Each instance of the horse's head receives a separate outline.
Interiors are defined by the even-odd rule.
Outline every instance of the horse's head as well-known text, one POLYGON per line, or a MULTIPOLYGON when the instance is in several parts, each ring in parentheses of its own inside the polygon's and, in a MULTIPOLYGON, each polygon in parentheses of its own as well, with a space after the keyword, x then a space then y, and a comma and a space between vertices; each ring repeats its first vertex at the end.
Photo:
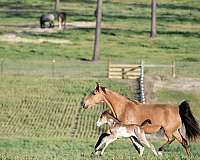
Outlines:
POLYGON ((87 108, 92 106, 96 104, 104 103, 105 102, 104 99, 105 101, 104 95, 106 92, 105 87, 100 86, 97 82, 96 88, 90 93, 91 94, 87 96, 82 100, 81 105, 84 109, 88 109, 87 108))

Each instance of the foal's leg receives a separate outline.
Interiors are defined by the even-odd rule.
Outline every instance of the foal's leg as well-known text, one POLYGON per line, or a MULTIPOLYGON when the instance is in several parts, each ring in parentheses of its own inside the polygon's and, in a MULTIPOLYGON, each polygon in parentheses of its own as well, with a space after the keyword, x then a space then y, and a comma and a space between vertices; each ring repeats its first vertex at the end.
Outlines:
POLYGON ((111 134, 103 133, 102 133, 99 138, 95 146, 95 154, 98 155, 102 150, 105 145, 107 137, 111 134))
POLYGON ((130 138, 135 148, 139 154, 141 156, 142 156, 144 151, 144 147, 137 137, 135 136, 131 136, 130 138))
POLYGON ((104 155, 103 154, 108 145, 118 139, 112 135, 111 135, 107 137, 106 143, 101 152, 100 155, 104 155))
POLYGON ((185 150, 188 156, 189 155, 191 154, 190 149, 190 147, 188 141, 184 138, 180 132, 180 130, 178 130, 174 132, 173 135, 178 141, 179 142, 181 143, 185 150))
POLYGON ((100 154, 101 156, 103 154, 107 146, 118 138, 114 137, 111 133, 111 135, 108 134, 104 136, 101 135, 96 145, 95 146, 95 154, 98 155, 100 154))
POLYGON ((154 154, 154 155, 158 156, 158 154, 153 144, 149 143, 146 138, 144 131, 141 131, 140 135, 137 137, 141 137, 140 138, 143 144, 144 143, 148 148, 152 149, 151 150, 154 154))

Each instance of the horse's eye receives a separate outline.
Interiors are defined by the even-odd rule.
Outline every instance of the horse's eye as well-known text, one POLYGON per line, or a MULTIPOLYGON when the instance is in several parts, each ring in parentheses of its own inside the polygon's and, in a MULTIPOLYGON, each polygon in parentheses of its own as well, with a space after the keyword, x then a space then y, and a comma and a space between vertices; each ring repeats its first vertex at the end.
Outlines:
POLYGON ((94 92, 92 92, 92 95, 96 95, 96 93, 94 92))

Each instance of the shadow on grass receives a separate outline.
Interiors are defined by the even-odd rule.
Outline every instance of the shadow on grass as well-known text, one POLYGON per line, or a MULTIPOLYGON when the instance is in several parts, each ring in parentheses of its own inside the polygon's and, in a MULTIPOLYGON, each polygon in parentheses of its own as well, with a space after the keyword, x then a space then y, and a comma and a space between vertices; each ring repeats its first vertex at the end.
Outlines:
POLYGON ((26 9, 29 10, 27 9, 38 10, 38 9, 43 10, 50 9, 49 7, 51 6, 49 5, 50 6, 44 5, 40 4, 42 5, 37 4, 37 5, 33 3, 33 4, 30 5, 30 4, 23 3, 23 1, 18 1, 12 2, 14 1, 10 2, 8 1, 6 2, 0 2, 0 8, 6 7, 11 10, 21 10, 19 9, 23 10, 21 9, 26 10, 26 9))
MULTIPOLYGON (((161 3, 161 5, 158 1, 157 3, 158 9, 166 9, 171 10, 169 9, 174 10, 172 9, 177 10, 187 10, 200 11, 200 7, 195 6, 195 7, 190 4, 189 5, 187 4, 188 5, 183 4, 167 3, 161 3)), ((148 4, 146 3, 136 3, 132 2, 134 3, 125 4, 123 5, 128 5, 129 7, 129 9, 138 8, 146 9, 150 9, 151 4, 150 0, 148 4)), ((106 1, 105 0, 104 5, 112 4, 114 5, 118 5, 120 6, 124 4, 120 2, 106 1)))
MULTIPOLYGON (((83 36, 89 33, 93 33, 95 28, 75 28, 71 29, 67 29, 66 31, 57 32, 53 33, 44 33, 26 32, 27 31, 21 32, 25 35, 37 36, 53 38, 63 38, 67 37, 72 36, 74 35, 73 30, 77 34, 78 31, 81 36, 83 36)), ((114 36, 125 35, 123 36, 136 35, 146 35, 150 34, 150 30, 140 30, 128 29, 124 29, 116 28, 118 29, 108 28, 102 28, 102 35, 114 36)), ((169 36, 173 35, 185 37, 193 37, 200 38, 200 34, 199 32, 189 31, 159 31, 158 29, 158 34, 162 36, 163 35, 169 35, 169 36)))

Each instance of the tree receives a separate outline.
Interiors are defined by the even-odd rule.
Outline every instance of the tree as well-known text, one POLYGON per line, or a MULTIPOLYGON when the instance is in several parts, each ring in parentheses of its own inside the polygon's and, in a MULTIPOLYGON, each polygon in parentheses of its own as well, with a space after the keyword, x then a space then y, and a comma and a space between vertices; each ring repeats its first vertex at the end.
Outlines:
POLYGON ((97 4, 95 13, 96 19, 96 26, 95 37, 94 48, 93 52, 93 56, 92 60, 95 61, 99 61, 100 57, 100 40, 101 28, 102 12, 102 0, 97 0, 97 4))
POLYGON ((60 0, 55 0, 54 11, 57 12, 59 11, 59 6, 60 0))
POLYGON ((150 37, 153 38, 157 36, 156 20, 156 9, 157 7, 156 0, 152 0, 151 3, 151 30, 150 37))

